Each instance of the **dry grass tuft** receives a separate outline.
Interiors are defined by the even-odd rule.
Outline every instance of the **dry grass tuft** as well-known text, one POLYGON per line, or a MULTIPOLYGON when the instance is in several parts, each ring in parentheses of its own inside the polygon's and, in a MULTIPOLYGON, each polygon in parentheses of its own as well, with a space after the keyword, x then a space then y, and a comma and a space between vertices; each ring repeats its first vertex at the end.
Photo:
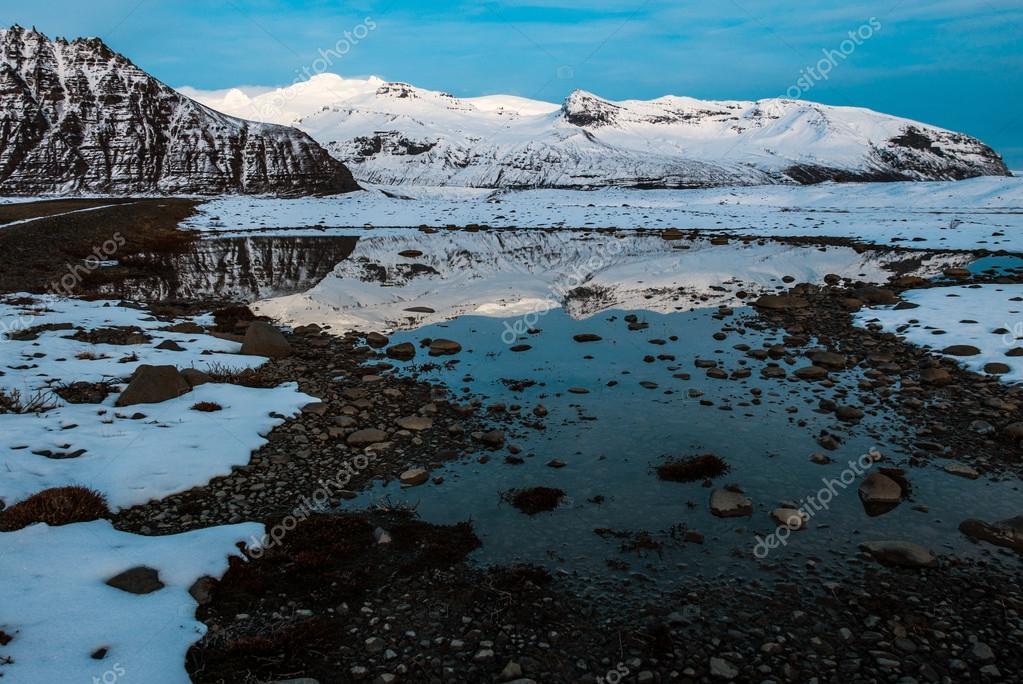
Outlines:
POLYGON ((203 412, 213 412, 222 410, 222 406, 214 402, 208 401, 204 401, 194 404, 190 409, 203 412))
POLYGON ((19 530, 29 525, 42 522, 52 526, 64 525, 79 522, 86 522, 108 517, 110 513, 103 495, 86 487, 72 486, 44 490, 0 512, 0 530, 7 531, 19 530))
POLYGON ((0 390, 0 414, 17 414, 42 413, 57 407, 57 403, 50 392, 38 390, 30 395, 23 395, 17 388, 9 391, 0 390))

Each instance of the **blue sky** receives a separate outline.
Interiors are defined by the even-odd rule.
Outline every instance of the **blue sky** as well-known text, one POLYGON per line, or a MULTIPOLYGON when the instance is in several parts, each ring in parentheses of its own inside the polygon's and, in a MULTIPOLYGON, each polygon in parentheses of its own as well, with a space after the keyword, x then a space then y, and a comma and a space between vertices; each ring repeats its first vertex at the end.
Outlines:
POLYGON ((648 98, 669 94, 721 99, 753 99, 783 95, 829 51, 848 52, 835 60, 827 79, 814 79, 802 98, 833 104, 863 106, 973 134, 995 147, 1015 170, 1023 168, 1023 4, 1017 0, 869 0, 857 3, 780 0, 606 0, 505 0, 498 2, 387 0, 332 1, 320 0, 52 0, 32 3, 4 0, 4 22, 32 25, 51 36, 97 35, 169 85, 214 89, 238 85, 287 85, 312 66, 322 50, 331 50, 348 32, 350 49, 328 69, 345 76, 375 75, 466 96, 502 92, 558 102, 576 87, 613 99, 648 98), (873 21, 878 28, 849 51, 848 35, 873 21))

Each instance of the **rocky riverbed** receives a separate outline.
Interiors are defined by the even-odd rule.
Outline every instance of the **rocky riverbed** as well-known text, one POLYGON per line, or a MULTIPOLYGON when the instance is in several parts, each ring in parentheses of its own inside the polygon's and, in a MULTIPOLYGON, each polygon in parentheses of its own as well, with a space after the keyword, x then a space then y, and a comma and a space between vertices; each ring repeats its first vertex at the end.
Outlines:
MULTIPOLYGON (((207 632, 187 653, 187 672, 196 682, 646 682, 1023 682, 1022 499, 1020 491, 1023 390, 995 366, 973 373, 960 364, 963 345, 914 346, 884 322, 881 311, 912 311, 914 294, 950 286, 1020 287, 1019 268, 967 269, 971 255, 878 251, 849 243, 830 256, 848 267, 842 274, 745 273, 724 288, 688 291, 624 262, 629 308, 592 283, 572 290, 564 308, 501 338, 503 319, 462 317, 403 332, 281 325, 237 304, 200 316, 211 302, 90 302, 89 321, 65 321, 60 306, 23 295, 3 302, 29 322, 6 331, 16 350, 0 377, 35 381, 70 358, 86 376, 45 381, 66 403, 97 408, 103 440, 129 429, 184 434, 150 474, 162 478, 188 450, 210 449, 206 438, 246 454, 252 437, 236 426, 246 411, 263 419, 264 443, 193 487, 154 497, 135 492, 108 515, 117 531, 154 539, 241 523, 261 523, 264 533, 239 544, 226 573, 214 572, 189 587, 207 632), (866 459, 826 514, 818 517, 806 497, 855 459, 866 459), (761 557, 757 544, 772 535, 794 540, 761 557), (179 399, 198 432, 162 408, 179 399), (116 373, 141 361, 178 369, 116 373)), ((75 462, 78 421, 69 414, 44 435, 49 448, 12 442, 10 459, 31 451, 54 469, 75 462)), ((91 283, 101 292, 133 278, 162 278, 131 264, 91 283)), ((502 254, 475 254, 474 263, 492 258, 502 291, 513 292, 517 276, 502 254)), ((797 253, 761 239, 744 254, 811 254, 815 245, 800 239, 797 253)), ((58 270, 33 277, 9 273, 9 289, 39 290, 58 270)), ((664 243, 688 239, 697 250, 726 246, 727 239, 668 233, 664 243)), ((117 447, 149 462, 162 455, 148 438, 117 447)), ((173 243, 165 263, 220 251, 173 243)), ((24 637, 0 617, 0 679, 7 646, 24 637)), ((418 316, 437 313, 425 299, 384 302, 418 316)), ((156 201, 135 208, 152 218, 147 240, 164 234, 156 201)), ((380 270, 363 261, 334 271, 333 288, 346 287, 346 273, 380 270)), ((5 394, 0 413, 23 413, 27 398, 5 394)), ((310 283, 297 272, 252 282, 274 284, 310 283)), ((1000 362, 1011 369, 1018 357, 1011 339, 1000 362)), ((201 286, 202 299, 218 299, 212 279, 201 286)), ((676 254, 641 242, 672 264, 676 254)), ((97 216, 129 216, 122 205, 97 216)), ((94 215, 77 219, 99 231, 94 215)), ((317 278, 330 270, 314 259, 317 278)), ((434 277, 412 268, 409 279, 434 277)))

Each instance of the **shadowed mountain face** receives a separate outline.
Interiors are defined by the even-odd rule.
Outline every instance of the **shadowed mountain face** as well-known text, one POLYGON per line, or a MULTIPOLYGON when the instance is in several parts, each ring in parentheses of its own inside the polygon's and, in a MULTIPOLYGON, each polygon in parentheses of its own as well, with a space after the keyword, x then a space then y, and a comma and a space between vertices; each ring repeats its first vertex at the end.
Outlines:
POLYGON ((245 121, 213 111, 166 86, 96 39, 52 40, 37 32, 16 26, 0 30, 0 194, 84 193, 270 193, 286 195, 329 194, 359 189, 350 172, 307 135, 290 127, 245 121))

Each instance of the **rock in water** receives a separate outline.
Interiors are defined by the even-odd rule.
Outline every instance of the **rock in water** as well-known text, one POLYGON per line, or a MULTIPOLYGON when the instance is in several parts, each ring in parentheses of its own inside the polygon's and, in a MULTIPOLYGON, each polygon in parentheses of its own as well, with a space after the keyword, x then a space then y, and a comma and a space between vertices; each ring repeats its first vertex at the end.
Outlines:
POLYGON ((127 387, 116 400, 115 406, 127 406, 137 404, 159 403, 182 395, 191 391, 191 387, 174 366, 169 365, 155 366, 144 364, 137 367, 127 387))
POLYGON ((404 486, 416 486, 424 483, 428 480, 429 476, 428 472, 422 468, 414 468, 402 472, 400 476, 400 483, 404 486))
POLYGON ((226 193, 331 194, 359 189, 348 169, 305 133, 290 127, 246 121, 215 112, 168 87, 95 38, 52 41, 37 31, 16 26, 0 30, 0 117, 7 122, 7 132, 0 140, 0 194, 40 194, 65 192, 211 194, 226 193))
POLYGON ((969 519, 962 522, 959 526, 960 531, 970 537, 979 540, 988 542, 995 545, 1012 549, 1023 554, 1023 514, 1009 519, 990 524, 981 520, 969 519))
POLYGON ((247 327, 241 350, 241 354, 263 356, 279 359, 289 357, 292 352, 290 344, 284 335, 275 327, 262 321, 253 321, 247 327))
POLYGON ((896 567, 919 568, 930 568, 937 566, 937 561, 934 555, 927 549, 917 544, 903 541, 878 541, 861 543, 860 547, 881 564, 896 567))
POLYGON ((868 474, 859 487, 860 499, 866 503, 897 503, 901 501, 903 495, 901 486, 895 480, 880 472, 875 471, 868 474))
POLYGON ((460 344, 454 341, 445 339, 436 339, 431 342, 429 349, 430 356, 454 355, 461 351, 462 348, 460 344))
POLYGON ((727 489, 716 489, 711 496, 710 505, 712 514, 719 517, 746 517, 752 515, 752 501, 740 492, 727 489))

